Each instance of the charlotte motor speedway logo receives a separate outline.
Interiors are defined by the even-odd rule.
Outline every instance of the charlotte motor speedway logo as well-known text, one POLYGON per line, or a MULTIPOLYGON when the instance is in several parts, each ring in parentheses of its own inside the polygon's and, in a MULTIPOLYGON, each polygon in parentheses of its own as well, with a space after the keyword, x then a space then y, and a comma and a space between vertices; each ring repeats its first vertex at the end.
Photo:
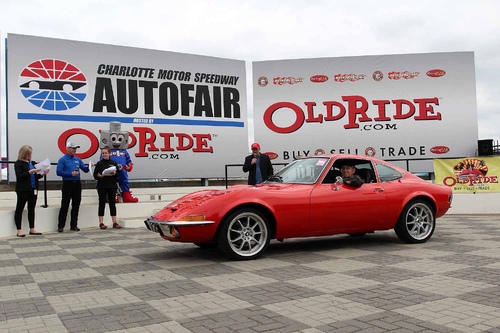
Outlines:
POLYGON ((75 66, 63 60, 51 59, 42 59, 31 63, 22 70, 18 80, 19 87, 22 94, 29 102, 36 106, 46 110, 55 111, 64 111, 78 106, 86 97, 88 93, 88 89, 87 80, 84 74, 75 66))

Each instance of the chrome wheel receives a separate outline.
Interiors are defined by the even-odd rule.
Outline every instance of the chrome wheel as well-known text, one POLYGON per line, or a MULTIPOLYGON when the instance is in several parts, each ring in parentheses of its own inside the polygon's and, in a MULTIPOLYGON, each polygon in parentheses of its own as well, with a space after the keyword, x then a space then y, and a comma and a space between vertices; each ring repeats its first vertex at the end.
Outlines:
POLYGON ((421 243, 427 241, 433 234, 435 227, 435 218, 433 209, 426 201, 420 200, 416 200, 409 203, 405 208, 395 228, 395 231, 399 238, 410 243, 421 243))
POLYGON ((433 231, 434 223, 433 213, 427 205, 423 204, 415 204, 411 206, 406 216, 406 227, 409 233, 413 238, 417 240, 421 240, 425 238, 433 231))
POLYGON ((269 225, 263 214, 256 210, 249 209, 239 211, 231 215, 225 222, 219 234, 219 238, 218 242, 222 250, 235 259, 254 259, 258 257, 268 245, 270 240, 269 225))

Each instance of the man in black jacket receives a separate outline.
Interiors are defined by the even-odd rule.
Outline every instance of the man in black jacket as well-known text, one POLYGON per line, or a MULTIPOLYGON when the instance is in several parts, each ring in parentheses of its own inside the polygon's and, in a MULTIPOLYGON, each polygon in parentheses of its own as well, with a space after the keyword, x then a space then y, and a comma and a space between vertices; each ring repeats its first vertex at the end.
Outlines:
POLYGON ((245 172, 249 172, 248 179, 248 185, 254 185, 259 184, 266 180, 269 176, 273 175, 273 168, 270 159, 267 155, 260 153, 260 145, 257 143, 253 143, 251 146, 252 154, 246 157, 242 170, 245 172))

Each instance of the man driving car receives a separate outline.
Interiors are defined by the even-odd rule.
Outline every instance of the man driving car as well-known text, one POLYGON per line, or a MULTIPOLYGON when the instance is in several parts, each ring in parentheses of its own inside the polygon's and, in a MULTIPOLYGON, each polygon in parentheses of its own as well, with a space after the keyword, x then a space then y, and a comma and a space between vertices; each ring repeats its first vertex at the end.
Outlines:
POLYGON ((341 170, 341 176, 344 184, 357 188, 361 186, 364 182, 364 181, 361 177, 356 174, 355 175, 356 169, 353 162, 351 161, 345 161, 342 163, 341 170))

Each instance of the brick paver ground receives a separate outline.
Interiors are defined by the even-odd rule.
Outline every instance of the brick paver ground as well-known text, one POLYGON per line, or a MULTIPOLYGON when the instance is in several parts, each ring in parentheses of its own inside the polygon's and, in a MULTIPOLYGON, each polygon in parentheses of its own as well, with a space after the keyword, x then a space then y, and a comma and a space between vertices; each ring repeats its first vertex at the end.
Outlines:
POLYGON ((305 333, 342 332, 500 332, 500 216, 446 216, 440 219, 435 233, 428 243, 416 245, 403 244, 392 231, 379 232, 361 237, 338 236, 273 242, 263 257, 254 261, 239 262, 227 260, 218 249, 201 249, 191 244, 170 243, 144 228, 113 230, 86 229, 79 232, 53 233, 22 238, 0 239, 0 332, 180 332, 301 332, 305 333))

